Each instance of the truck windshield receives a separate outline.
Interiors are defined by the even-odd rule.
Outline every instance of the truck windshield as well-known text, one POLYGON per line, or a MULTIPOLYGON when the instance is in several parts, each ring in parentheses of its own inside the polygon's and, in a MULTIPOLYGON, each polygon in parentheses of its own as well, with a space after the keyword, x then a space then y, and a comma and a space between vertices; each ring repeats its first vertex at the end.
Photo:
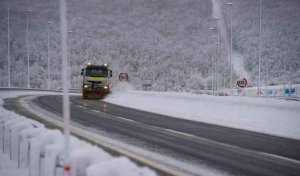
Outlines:
POLYGON ((106 70, 100 69, 86 69, 86 76, 95 77, 107 77, 108 75, 108 70, 104 69, 106 70))

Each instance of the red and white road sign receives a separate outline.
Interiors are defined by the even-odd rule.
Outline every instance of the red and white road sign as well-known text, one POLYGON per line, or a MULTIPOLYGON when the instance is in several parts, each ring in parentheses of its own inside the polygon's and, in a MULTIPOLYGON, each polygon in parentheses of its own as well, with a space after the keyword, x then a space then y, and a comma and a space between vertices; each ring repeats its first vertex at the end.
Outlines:
POLYGON ((122 81, 128 81, 129 78, 127 73, 120 73, 119 76, 119 80, 122 81))
POLYGON ((246 78, 242 78, 238 80, 237 81, 237 85, 239 88, 243 88, 247 87, 248 83, 246 78))

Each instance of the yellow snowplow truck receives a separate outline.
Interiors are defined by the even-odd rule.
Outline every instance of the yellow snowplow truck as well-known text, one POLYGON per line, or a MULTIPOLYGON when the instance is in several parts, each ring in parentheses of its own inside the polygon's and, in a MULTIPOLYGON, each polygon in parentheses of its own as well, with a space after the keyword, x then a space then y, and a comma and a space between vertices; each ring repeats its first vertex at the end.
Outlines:
POLYGON ((112 70, 109 69, 107 64, 101 65, 92 65, 90 64, 85 67, 87 68, 82 69, 81 74, 83 76, 82 91, 82 98, 85 99, 97 99, 104 98, 106 94, 108 94, 110 91, 111 86, 110 81, 111 83, 110 79, 112 76, 112 70))

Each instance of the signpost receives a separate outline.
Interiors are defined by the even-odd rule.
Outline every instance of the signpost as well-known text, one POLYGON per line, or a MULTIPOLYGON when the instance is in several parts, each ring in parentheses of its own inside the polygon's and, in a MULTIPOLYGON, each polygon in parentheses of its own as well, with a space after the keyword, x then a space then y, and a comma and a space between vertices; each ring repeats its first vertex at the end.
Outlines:
POLYGON ((242 94, 242 88, 243 90, 246 86, 247 88, 248 82, 246 78, 241 78, 237 80, 236 83, 236 84, 238 88, 238 93, 241 94, 242 94))
POLYGON ((242 78, 238 80, 237 81, 237 85, 239 88, 243 88, 247 87, 248 83, 247 79, 246 78, 242 78))
POLYGON ((120 73, 119 75, 119 79, 122 83, 124 81, 128 81, 129 79, 129 77, 127 73, 120 73))

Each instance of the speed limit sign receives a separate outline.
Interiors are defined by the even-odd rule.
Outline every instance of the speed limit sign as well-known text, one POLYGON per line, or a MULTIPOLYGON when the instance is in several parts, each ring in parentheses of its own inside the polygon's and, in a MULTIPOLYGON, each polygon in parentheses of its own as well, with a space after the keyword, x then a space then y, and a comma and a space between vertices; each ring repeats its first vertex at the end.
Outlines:
POLYGON ((120 73, 119 76, 119 80, 122 81, 128 81, 129 78, 127 73, 120 73))
POLYGON ((243 88, 247 87, 248 83, 246 78, 242 78, 238 80, 237 81, 236 83, 239 88, 243 88))

